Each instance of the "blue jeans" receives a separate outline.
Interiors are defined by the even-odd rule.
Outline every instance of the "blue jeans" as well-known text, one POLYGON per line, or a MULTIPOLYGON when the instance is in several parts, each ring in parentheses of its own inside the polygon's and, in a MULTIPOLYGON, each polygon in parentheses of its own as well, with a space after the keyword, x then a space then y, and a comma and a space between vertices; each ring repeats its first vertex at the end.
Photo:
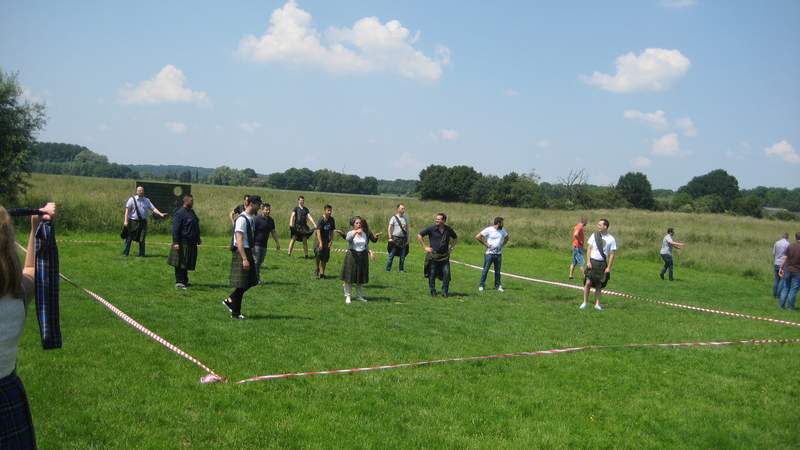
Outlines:
POLYGON ((585 265, 584 254, 584 249, 581 247, 574 247, 572 251, 572 265, 575 266, 582 267, 585 265))
POLYGON ((774 277, 773 292, 773 296, 778 300, 781 292, 783 288, 783 279, 779 275, 780 265, 774 265, 774 277))
POLYGON ((386 268, 385 266, 386 271, 391 271, 393 260, 396 255, 399 259, 399 264, 398 268, 400 272, 404 272, 405 250, 404 248, 400 248, 392 245, 392 249, 389 253, 386 263, 386 268))
POLYGON ((494 273, 495 289, 501 286, 501 273, 502 254, 485 254, 484 259, 484 263, 481 277, 479 286, 484 288, 487 275, 491 265, 494 265, 494 273))
POLYGON ((785 307, 792 310, 796 309, 796 299, 798 292, 800 289, 800 272, 793 272, 786 270, 784 272, 783 284, 780 296, 779 306, 783 308, 785 307))
POLYGON ((428 278, 430 290, 432 293, 436 291, 435 282, 437 273, 442 275, 442 292, 448 295, 450 278, 450 265, 449 260, 445 262, 431 262, 430 273, 428 278))
POLYGON ((253 248, 253 254, 255 265, 255 269, 258 276, 258 280, 261 281, 260 270, 264 260, 267 253, 267 247, 255 246, 253 248))
POLYGON ((660 273, 660 277, 663 279, 664 274, 668 271, 669 276, 669 280, 673 280, 673 259, 671 255, 665 254, 660 254, 664 262, 664 265, 660 273))

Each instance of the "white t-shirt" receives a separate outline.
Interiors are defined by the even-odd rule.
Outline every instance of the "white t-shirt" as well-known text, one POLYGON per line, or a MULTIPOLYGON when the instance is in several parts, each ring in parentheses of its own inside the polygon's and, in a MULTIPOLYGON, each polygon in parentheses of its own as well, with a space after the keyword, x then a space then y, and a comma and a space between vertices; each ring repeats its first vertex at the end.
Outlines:
POLYGON ((392 229, 392 236, 401 237, 405 237, 408 235, 409 225, 409 219, 407 214, 403 214, 401 217, 396 214, 389 219, 389 225, 394 225, 392 229), (403 233, 402 229, 406 229, 406 234, 403 233), (399 216, 399 222, 397 221, 399 216))
POLYGON ((240 231, 243 235, 243 248, 250 248, 250 243, 248 238, 248 234, 255 235, 255 216, 245 214, 239 216, 235 221, 233 241, 231 245, 236 246, 235 233, 240 231), (248 219, 250 223, 251 230, 249 234, 247 230, 248 219), (243 217, 246 216, 247 220, 243 217))
POLYGON ((673 240, 670 234, 666 234, 662 241, 662 247, 660 251, 660 254, 665 255, 672 255, 672 247, 673 240))
POLYGON ((346 238, 349 244, 349 249, 356 251, 362 251, 367 250, 368 246, 368 238, 366 234, 362 231, 361 236, 356 236, 355 230, 352 230, 347 233, 346 238))
MULTIPOLYGON (((16 359, 20 339, 23 332, 26 315, 27 302, 22 299, 8 296, 0 298, 0 378, 6 377, 13 372, 16 366, 16 359)), ((25 294, 26 298, 30 294, 25 294)))
MULTIPOLYGON (((601 235, 602 239, 605 243, 604 250, 606 257, 606 262, 610 257, 612 252, 617 250, 617 244, 615 238, 609 234, 601 235)), ((604 260, 601 254, 595 241, 595 233, 592 233, 591 237, 587 240, 588 244, 591 248, 590 258, 595 260, 602 261, 604 260)))
POLYGON ((497 229, 493 226, 488 226, 479 233, 484 237, 484 239, 487 245, 486 254, 502 254, 505 237, 509 235, 505 229, 497 229))
POLYGON ((126 203, 126 207, 129 211, 128 218, 132 220, 147 220, 149 216, 151 211, 154 207, 150 200, 146 197, 135 196, 130 198, 126 203), (138 202, 138 210, 142 213, 143 217, 140 218, 138 214, 136 205, 138 202), (136 201, 134 201, 134 197, 136 198, 136 201))

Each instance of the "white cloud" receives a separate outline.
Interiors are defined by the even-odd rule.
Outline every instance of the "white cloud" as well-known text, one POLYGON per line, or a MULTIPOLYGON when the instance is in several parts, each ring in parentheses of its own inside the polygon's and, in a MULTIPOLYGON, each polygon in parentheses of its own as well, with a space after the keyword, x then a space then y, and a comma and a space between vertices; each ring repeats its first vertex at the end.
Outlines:
POLYGON ((311 14, 299 8, 295 0, 289 0, 286 4, 272 12, 268 28, 262 36, 248 35, 239 40, 238 55, 244 59, 253 62, 274 62, 318 68, 335 73, 355 73, 388 72, 412 79, 425 80, 437 80, 442 76, 443 68, 450 60, 450 49, 439 44, 436 49, 437 59, 432 59, 413 46, 419 38, 419 31, 414 35, 397 20, 392 20, 382 24, 377 17, 368 17, 357 20, 351 28, 330 28, 323 37, 311 24, 312 18, 311 14))
POLYGON ((425 163, 417 158, 413 153, 405 152, 400 155, 400 157, 393 162, 393 166, 397 169, 405 170, 410 171, 418 171, 425 167, 425 163))
POLYGON ((459 138, 459 134, 456 130, 450 129, 441 129, 431 134, 432 139, 437 141, 441 140, 450 141, 454 141, 459 138))
POLYGON ((252 121, 250 122, 243 122, 239 124, 239 128, 246 132, 251 133, 255 132, 257 130, 262 127, 262 124, 256 121, 252 121))
POLYGON ((595 71, 591 76, 581 76, 582 80, 588 84, 597 86, 605 90, 617 93, 627 93, 641 91, 662 91, 668 89, 673 81, 685 75, 689 68, 691 62, 678 50, 670 50, 658 48, 648 48, 637 56, 632 52, 616 57, 616 74, 610 75, 595 71))
POLYGON ((623 115, 626 119, 643 122, 657 129, 662 130, 669 128, 669 124, 664 111, 660 110, 650 113, 643 112, 636 110, 625 110, 623 115))
POLYGON ((183 102, 203 104, 209 101, 206 92, 195 91, 185 86, 186 77, 182 71, 169 63, 161 69, 152 79, 142 81, 136 86, 128 84, 120 90, 120 99, 123 104, 136 104, 143 105, 170 102, 183 102))
POLYGON ((693 122, 689 117, 683 117, 675 120, 674 123, 675 128, 676 128, 682 132, 684 136, 691 137, 697 137, 698 131, 693 122))
POLYGON ((648 158, 643 156, 639 156, 639 157, 634 158, 631 162, 632 165, 637 168, 645 168, 650 167, 652 163, 651 159, 648 158))
POLYGON ((764 148, 764 153, 770 157, 776 157, 782 159, 784 162, 792 164, 800 164, 800 155, 792 145, 787 140, 783 140, 767 148, 764 148))
POLYGON ((181 122, 167 122, 163 125, 170 131, 176 134, 182 134, 186 132, 188 128, 186 124, 181 122))
POLYGON ((551 143, 548 139, 542 139, 536 143, 537 147, 544 149, 550 148, 552 144, 551 143))
POLYGON ((698 131, 692 120, 688 117, 681 117, 671 122, 664 111, 660 110, 651 113, 634 110, 625 110, 623 116, 627 119, 641 122, 649 125, 655 129, 660 131, 673 130, 677 130, 687 137, 697 137, 698 131))
POLYGON ((504 91, 504 94, 509 97, 515 97, 519 95, 519 92, 516 90, 512 88, 509 88, 504 91))
POLYGON ((662 7, 676 9, 686 8, 694 6, 696 4, 696 0, 660 0, 659 3, 662 7))
POLYGON ((674 157, 681 156, 685 153, 681 149, 679 139, 677 133, 669 133, 653 141, 651 149, 651 154, 657 156, 663 156, 674 157))

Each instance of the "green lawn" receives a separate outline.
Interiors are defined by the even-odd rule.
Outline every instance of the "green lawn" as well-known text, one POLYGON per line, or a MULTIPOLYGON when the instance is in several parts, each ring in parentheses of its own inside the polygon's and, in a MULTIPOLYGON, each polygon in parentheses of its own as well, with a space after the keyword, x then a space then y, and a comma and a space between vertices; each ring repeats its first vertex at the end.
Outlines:
MULTIPOLYGON (((800 444, 797 401, 800 396, 800 345, 731 346, 722 348, 610 349, 532 358, 512 358, 376 372, 251 383, 200 385, 201 370, 128 326, 66 282, 62 286, 63 350, 42 352, 34 316, 30 313, 17 367, 30 396, 40 448, 427 448, 678 447, 797 448, 800 444)), ((477 291, 479 271, 454 264, 450 299, 430 298, 421 270, 422 252, 413 248, 404 274, 383 272, 383 254, 372 263, 366 303, 345 304, 338 279, 314 280, 313 261, 270 251, 265 264, 267 284, 249 290, 242 310, 249 320, 233 322, 219 301, 226 296, 230 254, 223 238, 209 238, 201 249, 198 271, 190 274, 193 288, 176 292, 172 270, 166 263, 165 236, 152 236, 148 258, 121 257, 121 243, 110 234, 61 235, 61 270, 83 286, 104 297, 143 324, 234 381, 257 375, 588 345, 800 337, 800 328, 676 309, 637 300, 605 297, 606 311, 579 311, 580 291, 505 278, 506 293, 477 291), (108 244, 71 244, 70 239, 113 241, 108 244)), ((648 297, 800 322, 800 315, 778 310, 764 281, 682 267, 678 258, 675 283, 658 280, 659 265, 648 259, 628 259, 622 250, 609 288, 648 297)), ((504 257, 503 271, 564 282, 570 255, 548 250, 510 247, 504 257)), ((481 248, 460 245, 452 258, 481 265, 481 248)), ((339 274, 342 255, 334 252, 328 274, 339 274)))

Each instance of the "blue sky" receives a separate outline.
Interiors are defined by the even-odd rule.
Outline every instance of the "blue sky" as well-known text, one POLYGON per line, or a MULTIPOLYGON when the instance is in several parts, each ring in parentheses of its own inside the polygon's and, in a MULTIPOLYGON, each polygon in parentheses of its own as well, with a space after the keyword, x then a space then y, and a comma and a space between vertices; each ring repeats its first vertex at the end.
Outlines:
POLYGON ((721 167, 738 177, 741 187, 800 185, 800 1, 645 0, 600 2, 357 1, 341 2, 301 0, 249 2, 94 2, 5 1, 0 19, 0 68, 18 73, 27 98, 47 102, 49 122, 39 139, 80 144, 121 163, 184 164, 212 167, 224 165, 267 173, 294 167, 325 168, 381 178, 416 178, 420 169, 430 164, 469 164, 484 173, 535 172, 545 181, 556 181, 573 170, 585 169, 592 183, 608 184, 632 169, 646 173, 655 187, 674 188, 707 171, 721 167))

